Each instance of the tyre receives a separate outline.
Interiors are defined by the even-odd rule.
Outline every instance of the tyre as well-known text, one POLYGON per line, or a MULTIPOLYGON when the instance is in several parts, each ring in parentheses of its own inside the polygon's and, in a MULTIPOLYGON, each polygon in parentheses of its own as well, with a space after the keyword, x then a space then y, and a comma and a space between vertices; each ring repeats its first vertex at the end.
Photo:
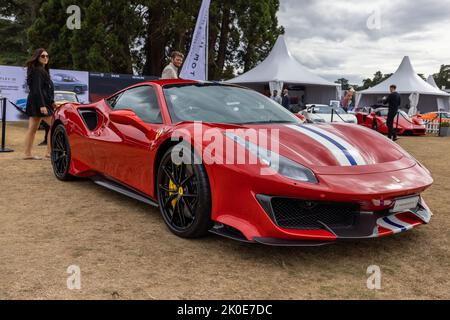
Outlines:
POLYGON ((197 164, 189 159, 194 159, 195 154, 190 146, 179 144, 169 149, 164 155, 160 163, 157 176, 157 185, 158 201, 161 213, 165 222, 168 227, 175 235, 185 238, 198 238, 206 235, 212 226, 211 215, 211 194, 209 182, 206 170, 202 164, 197 164), (173 162, 172 153, 177 156, 178 161, 173 162))
POLYGON ((82 93, 82 88, 80 87, 74 87, 74 93, 78 94, 82 93))
POLYGON ((73 176, 69 174, 70 165, 71 161, 71 150, 68 138, 67 133, 64 126, 60 123, 55 129, 52 135, 51 146, 51 160, 54 174, 59 180, 64 181, 72 180, 73 176))

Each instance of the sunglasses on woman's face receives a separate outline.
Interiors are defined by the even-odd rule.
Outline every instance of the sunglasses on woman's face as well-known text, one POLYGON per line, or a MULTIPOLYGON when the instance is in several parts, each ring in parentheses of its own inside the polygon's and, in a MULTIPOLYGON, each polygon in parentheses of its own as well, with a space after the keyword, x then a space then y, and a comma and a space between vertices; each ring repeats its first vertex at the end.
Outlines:
POLYGON ((49 56, 48 54, 43 54, 39 56, 43 59, 46 59, 47 58, 48 60, 49 56))

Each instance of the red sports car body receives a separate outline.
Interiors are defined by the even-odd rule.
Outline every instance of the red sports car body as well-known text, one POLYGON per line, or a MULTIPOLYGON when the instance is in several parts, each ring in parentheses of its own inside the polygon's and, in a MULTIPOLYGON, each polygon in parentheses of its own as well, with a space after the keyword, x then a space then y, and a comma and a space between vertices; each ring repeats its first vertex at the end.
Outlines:
POLYGON ((89 105, 65 104, 55 112, 52 130, 52 164, 56 177, 62 181, 75 177, 89 177, 99 184, 145 202, 159 207, 164 220, 170 230, 178 236, 191 238, 205 235, 208 231, 238 240, 274 245, 319 245, 331 243, 341 239, 360 239, 381 237, 405 231, 429 222, 432 215, 421 195, 433 182, 430 172, 399 146, 370 129, 343 123, 313 125, 300 123, 296 117, 269 99, 251 90, 235 86, 180 80, 162 80, 139 84, 126 89, 108 98, 89 105), (235 153, 243 155, 245 159, 231 159, 227 156, 235 153), (256 132, 258 139, 250 137, 256 132))
MULTIPOLYGON (((387 119, 388 109, 386 108, 378 108, 370 112, 366 112, 362 111, 356 112, 356 116, 358 120, 358 124, 371 128, 379 132, 384 134, 388 134, 388 128, 386 124, 387 119)), ((398 135, 426 135, 426 128, 423 122, 423 120, 416 116, 410 118, 404 111, 400 111, 398 115, 394 121, 394 126, 396 129, 398 135)))

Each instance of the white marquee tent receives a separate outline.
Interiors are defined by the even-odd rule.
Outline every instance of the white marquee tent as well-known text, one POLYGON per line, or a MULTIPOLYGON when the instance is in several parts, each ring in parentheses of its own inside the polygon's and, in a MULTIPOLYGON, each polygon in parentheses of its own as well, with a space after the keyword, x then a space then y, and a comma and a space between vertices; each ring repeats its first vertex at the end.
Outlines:
POLYGON ((427 80, 427 83, 438 89, 439 89, 439 88, 434 79, 433 75, 430 75, 427 80))
POLYGON ((449 110, 450 106, 450 94, 447 93, 432 85, 418 76, 414 69, 408 56, 405 56, 396 72, 386 80, 379 84, 371 88, 358 92, 357 105, 361 107, 374 105, 385 96, 389 94, 389 89, 390 85, 395 84, 397 87, 397 91, 402 95, 402 108, 411 107, 410 96, 413 94, 419 97, 417 108, 421 113, 436 111, 439 109, 449 110))
POLYGON ((269 85, 270 93, 277 89, 279 93, 283 87, 292 87, 301 88, 304 93, 304 103, 329 104, 330 100, 333 100, 337 98, 340 86, 335 83, 330 82, 314 74, 308 70, 295 59, 288 50, 284 37, 281 35, 277 40, 271 52, 267 58, 253 69, 227 82, 246 86, 264 93, 266 85, 269 85))

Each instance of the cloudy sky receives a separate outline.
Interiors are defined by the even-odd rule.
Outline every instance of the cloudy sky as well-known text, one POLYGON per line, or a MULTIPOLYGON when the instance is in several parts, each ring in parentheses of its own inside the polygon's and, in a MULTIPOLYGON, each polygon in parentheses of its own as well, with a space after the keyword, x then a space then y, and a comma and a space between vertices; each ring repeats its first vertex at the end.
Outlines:
POLYGON ((317 74, 331 81, 344 77, 359 85, 363 78, 371 77, 378 70, 387 73, 394 72, 405 55, 409 55, 416 71, 427 76, 438 71, 441 64, 450 64, 450 0, 361 0, 357 1, 341 0, 280 0, 279 23, 285 27, 288 47, 297 60, 317 74))

